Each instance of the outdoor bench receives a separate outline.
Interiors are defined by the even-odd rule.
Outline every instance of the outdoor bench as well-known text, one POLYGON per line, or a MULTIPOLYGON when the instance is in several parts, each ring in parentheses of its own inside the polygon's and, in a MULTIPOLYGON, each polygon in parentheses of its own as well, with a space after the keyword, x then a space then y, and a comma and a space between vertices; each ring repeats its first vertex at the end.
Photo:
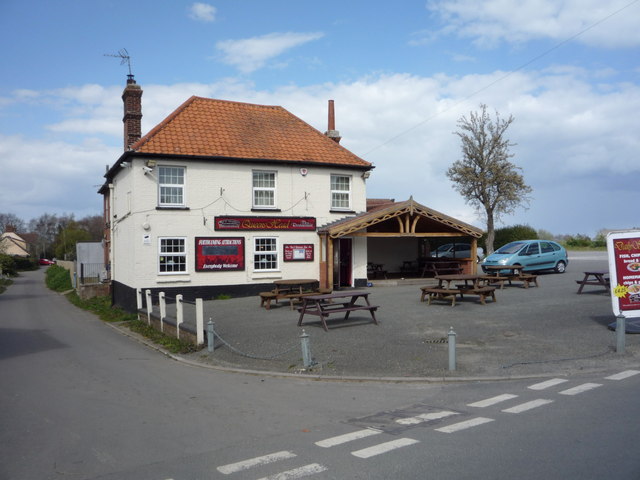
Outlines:
POLYGON ((493 302, 497 301, 496 300, 495 293, 496 287, 489 286, 477 287, 473 288, 467 287, 463 285, 458 287, 461 298, 463 298, 463 295, 466 294, 479 295, 480 303, 484 305, 486 298, 490 296, 493 302))
POLYGON ((455 306, 456 295, 460 293, 460 290, 456 289, 450 289, 439 287, 421 287, 422 294, 421 295, 421 299, 422 303, 426 297, 428 305, 430 305, 433 298, 444 300, 448 299, 451 300, 451 306, 455 306))

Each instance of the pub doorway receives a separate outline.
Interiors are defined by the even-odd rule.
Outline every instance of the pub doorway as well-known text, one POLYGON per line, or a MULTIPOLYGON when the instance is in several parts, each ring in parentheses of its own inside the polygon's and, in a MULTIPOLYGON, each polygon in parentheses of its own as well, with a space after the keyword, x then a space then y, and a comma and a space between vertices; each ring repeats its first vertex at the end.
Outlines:
POLYGON ((334 274, 333 278, 334 288, 347 287, 352 286, 352 238, 340 238, 335 241, 334 248, 334 274))

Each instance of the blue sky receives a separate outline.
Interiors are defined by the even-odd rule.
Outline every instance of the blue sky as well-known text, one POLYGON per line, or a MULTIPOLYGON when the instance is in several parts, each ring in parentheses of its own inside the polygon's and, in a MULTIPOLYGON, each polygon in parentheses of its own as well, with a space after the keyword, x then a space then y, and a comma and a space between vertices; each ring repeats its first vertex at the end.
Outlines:
POLYGON ((143 89, 143 133, 149 130, 191 95, 282 106, 321 131, 327 130, 327 100, 335 99, 337 125, 344 146, 376 166, 368 182, 368 197, 406 199, 411 195, 422 204, 481 227, 485 224, 455 191, 444 172, 461 155, 456 122, 485 103, 491 111, 516 118, 508 133, 514 159, 533 191, 530 206, 500 220, 499 225, 525 224, 557 234, 594 234, 600 230, 640 227, 635 207, 640 201, 640 28, 640 0, 505 0, 359 1, 309 1, 222 0, 212 2, 111 0, 4 1, 0 2, 0 40, 4 47, 0 92, 0 213, 12 213, 26 221, 45 213, 74 213, 77 218, 101 213, 101 198, 96 192, 106 168, 122 154, 122 92, 128 71, 118 58, 105 56, 127 48, 134 75, 143 89))

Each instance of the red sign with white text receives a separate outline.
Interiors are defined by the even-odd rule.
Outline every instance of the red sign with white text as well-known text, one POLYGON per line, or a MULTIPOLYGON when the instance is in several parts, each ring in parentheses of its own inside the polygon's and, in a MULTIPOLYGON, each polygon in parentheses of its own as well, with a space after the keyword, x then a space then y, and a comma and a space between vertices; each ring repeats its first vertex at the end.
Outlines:
POLYGON ((224 271, 245 270, 244 241, 244 237, 198 237, 195 239, 196 261, 196 271, 224 271))
POLYGON ((612 299, 614 313, 617 315, 623 312, 625 317, 631 317, 640 316, 640 231, 631 231, 629 232, 614 232, 608 235, 607 242, 609 253, 610 274, 613 294, 612 299))

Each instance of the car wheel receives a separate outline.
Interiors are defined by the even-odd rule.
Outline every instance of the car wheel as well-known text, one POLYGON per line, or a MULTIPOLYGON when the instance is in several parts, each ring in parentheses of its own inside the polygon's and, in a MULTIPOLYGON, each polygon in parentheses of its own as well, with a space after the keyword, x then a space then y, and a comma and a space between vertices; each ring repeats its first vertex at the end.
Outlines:
POLYGON ((555 272, 558 273, 564 273, 566 270, 566 265, 564 261, 559 261, 556 265, 554 269, 555 272))

